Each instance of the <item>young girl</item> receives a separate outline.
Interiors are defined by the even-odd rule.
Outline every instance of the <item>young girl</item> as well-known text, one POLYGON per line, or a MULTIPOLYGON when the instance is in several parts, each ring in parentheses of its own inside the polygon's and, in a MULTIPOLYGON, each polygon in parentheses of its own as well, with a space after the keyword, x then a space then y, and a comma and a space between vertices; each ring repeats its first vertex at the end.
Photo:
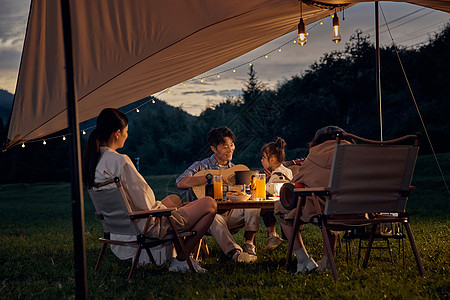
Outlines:
MULTIPOLYGON (((215 200, 210 197, 204 197, 181 207, 181 202, 179 197, 175 195, 169 195, 161 201, 156 200, 153 191, 136 169, 130 158, 126 155, 117 153, 116 149, 123 147, 128 135, 128 120, 125 114, 116 109, 106 108, 98 116, 96 129, 90 135, 86 146, 83 164, 83 181, 87 188, 94 188, 97 183, 104 182, 115 177, 119 177, 126 194, 131 208, 135 211, 151 210, 172 207, 179 207, 172 214, 180 231, 195 230, 197 234, 185 239, 185 247, 188 253, 191 253, 213 221, 216 213, 217 207, 215 200)), ((170 230, 168 220, 164 218, 160 223, 154 220, 146 234, 152 237, 164 237, 170 230)), ((111 249, 119 259, 127 259, 133 257, 136 252, 136 248, 116 245, 112 245, 111 249)), ((189 267, 182 251, 179 251, 177 258, 173 259, 168 271, 187 271, 189 267)), ((116 235, 112 238, 128 241, 137 237, 129 235, 116 235)), ((207 271, 201 267, 196 260, 191 259, 197 273, 207 271)), ((112 184, 101 188, 111 188, 116 185, 112 184)), ((145 222, 138 223, 142 228, 145 222)))
MULTIPOLYGON (((261 162, 266 172, 270 174, 270 176, 266 184, 266 193, 272 195, 276 195, 274 180, 283 179, 291 182, 293 176, 291 171, 282 164, 285 158, 285 151, 286 143, 283 138, 277 137, 274 142, 271 142, 263 146, 260 152, 262 157, 261 162)), ((262 211, 261 213, 264 223, 268 230, 269 237, 266 249, 272 251, 281 244, 283 240, 276 234, 276 220, 272 210, 267 211, 262 211)))

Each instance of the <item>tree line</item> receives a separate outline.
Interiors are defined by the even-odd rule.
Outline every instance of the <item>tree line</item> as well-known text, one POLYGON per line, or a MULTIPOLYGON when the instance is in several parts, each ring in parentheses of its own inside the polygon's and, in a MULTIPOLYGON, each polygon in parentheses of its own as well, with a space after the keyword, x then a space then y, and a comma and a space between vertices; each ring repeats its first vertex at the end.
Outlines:
MULTIPOLYGON (((249 67, 248 79, 242 90, 242 96, 225 98, 221 103, 207 108, 196 118, 180 108, 171 106, 157 99, 155 105, 148 105, 141 112, 130 117, 129 139, 121 152, 128 154, 134 161, 138 157, 140 170, 144 175, 171 174, 180 173, 195 160, 201 159, 211 154, 205 137, 210 128, 225 125, 230 127, 237 136, 234 162, 245 164, 252 168, 260 168, 259 149, 279 135, 287 141, 287 160, 305 156, 308 152, 307 145, 317 129, 330 124, 337 125, 352 133, 371 139, 380 139, 380 117, 375 84, 375 47, 368 36, 357 30, 343 50, 326 53, 301 74, 293 76, 273 89, 267 88, 258 78, 253 66, 249 67)), ((448 141, 450 124, 447 119, 450 114, 450 56, 450 24, 437 33, 424 45, 414 48, 388 46, 381 49, 381 75, 383 138, 388 139, 418 132, 425 133, 421 122, 425 124, 436 152, 450 152, 448 141), (420 119, 414 99, 421 114, 420 119)), ((0 154, 0 183, 17 182, 69 180, 67 143, 58 142, 47 144, 44 152, 42 144, 28 143, 25 148, 17 147, 0 154)), ((430 153, 430 148, 425 138, 422 142, 421 153, 430 153)), ((0 139, 6 140, 6 129, 0 121, 0 139)), ((134 103, 122 109, 126 111, 140 103, 134 103)))

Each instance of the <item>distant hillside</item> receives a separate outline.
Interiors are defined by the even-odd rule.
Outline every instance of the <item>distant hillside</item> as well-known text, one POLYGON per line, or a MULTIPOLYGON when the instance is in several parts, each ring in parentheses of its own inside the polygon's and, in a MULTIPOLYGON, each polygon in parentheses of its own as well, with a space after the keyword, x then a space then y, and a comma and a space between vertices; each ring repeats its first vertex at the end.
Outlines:
POLYGON ((6 124, 10 116, 10 112, 12 108, 12 104, 14 95, 5 90, 1 89, 0 90, 0 117, 3 121, 3 124, 7 125, 6 124))

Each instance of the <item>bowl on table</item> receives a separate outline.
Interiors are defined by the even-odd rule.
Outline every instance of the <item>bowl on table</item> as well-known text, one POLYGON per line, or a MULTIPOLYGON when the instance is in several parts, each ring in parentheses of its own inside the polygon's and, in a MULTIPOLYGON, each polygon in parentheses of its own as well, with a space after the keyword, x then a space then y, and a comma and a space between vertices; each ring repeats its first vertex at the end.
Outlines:
POLYGON ((239 195, 232 194, 228 194, 226 195, 227 199, 228 199, 234 202, 239 202, 248 200, 250 197, 250 195, 246 194, 237 194, 239 195))

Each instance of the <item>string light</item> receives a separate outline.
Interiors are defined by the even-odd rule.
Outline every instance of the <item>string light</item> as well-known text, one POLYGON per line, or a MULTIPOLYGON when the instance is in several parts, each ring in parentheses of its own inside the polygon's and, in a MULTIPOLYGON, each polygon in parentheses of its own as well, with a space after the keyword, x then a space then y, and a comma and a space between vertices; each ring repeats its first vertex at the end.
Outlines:
MULTIPOLYGON (((274 52, 278 49, 278 52, 282 52, 282 47, 292 42, 297 44, 297 40, 295 39, 292 41, 291 39, 280 46, 270 51, 266 54, 258 57, 252 60, 256 60, 263 57, 266 59, 268 59, 270 53, 274 52)), ((247 63, 242 64, 237 66, 218 73, 206 76, 207 77, 215 76, 220 79, 220 74, 224 73, 231 70, 234 73, 236 73, 236 69, 246 64, 247 63)), ((137 108, 135 108, 125 113, 127 114, 135 110, 138 114, 140 112, 139 107, 140 107, 150 102, 153 104, 157 103, 153 98, 142 104, 137 108)), ((43 138, 39 140, 35 140, 22 143, 22 148, 25 148, 25 143, 38 142, 42 141, 43 146, 47 143, 43 138)), ((62 137, 63 142, 67 139, 64 134, 59 136, 47 138, 49 140, 62 137)), ((90 126, 92 127, 86 128, 81 131, 83 135, 86 135, 86 131, 96 126, 90 126)), ((323 21, 319 21, 321 22, 314 24, 310 29, 314 28, 317 24, 323 25, 323 21)), ((201 78, 199 82, 204 83, 204 78, 201 78)), ((252 62, 248 62, 249 67, 253 65, 252 62)), ((183 87, 186 87, 186 82, 183 82, 183 87)), ((170 94, 170 88, 166 92, 170 94)), ((162 92, 156 96, 160 95, 165 91, 161 91, 162 92)), ((191 80, 199 80, 195 78, 191 80)), ((307 32, 306 35, 310 35, 307 32)))
POLYGON ((298 43, 300 46, 304 46, 307 42, 305 26, 305 24, 302 17, 302 1, 300 1, 300 19, 298 25, 298 43))
POLYGON ((339 43, 341 40, 340 28, 339 23, 339 19, 337 15, 337 13, 335 13, 332 20, 333 22, 333 26, 332 41, 336 43, 339 43))

